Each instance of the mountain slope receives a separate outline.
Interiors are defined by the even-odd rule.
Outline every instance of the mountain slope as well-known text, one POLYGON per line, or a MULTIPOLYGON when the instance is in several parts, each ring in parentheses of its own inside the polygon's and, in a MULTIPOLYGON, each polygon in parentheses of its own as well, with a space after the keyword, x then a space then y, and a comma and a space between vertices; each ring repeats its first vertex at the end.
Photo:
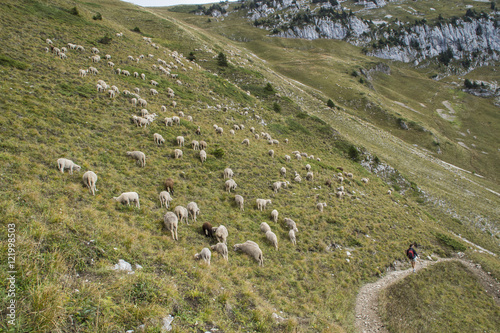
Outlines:
MULTIPOLYGON (((146 10, 119 1, 7 1, 0 4, 1 37, 10 47, 1 50, 1 126, 2 130, 0 170, 2 227, 2 254, 7 257, 10 242, 15 244, 16 316, 13 327, 6 321, 8 312, 2 312, 2 329, 19 332, 114 331, 136 330, 143 324, 148 332, 159 332, 167 315, 174 315, 173 330, 185 333, 217 329, 227 332, 256 331, 354 331, 354 299, 360 284, 377 278, 396 261, 403 260, 403 250, 409 241, 418 241, 421 254, 448 256, 452 251, 445 238, 450 227, 498 254, 496 239, 477 232, 466 224, 439 217, 419 203, 416 189, 387 196, 389 185, 349 158, 351 143, 357 144, 356 130, 362 138, 387 135, 387 144, 405 151, 414 148, 344 111, 334 109, 335 123, 326 122, 323 95, 280 74, 256 56, 221 37, 197 29, 174 18, 163 19, 146 10), (202 210, 197 222, 179 223, 179 241, 175 242, 162 225, 166 209, 159 207, 158 196, 169 176, 176 182, 170 209, 195 201, 202 210), (205 238, 200 229, 204 222, 228 227, 229 263, 225 262, 213 252, 210 266, 194 260, 193 255, 216 241, 205 238), (130 119, 141 111, 133 106, 123 91, 137 88, 148 102, 147 109, 159 117, 147 127, 136 127, 130 119), (264 268, 250 258, 233 250, 233 245, 248 240, 256 241, 264 253, 264 268), (126 207, 111 199, 128 190, 139 192, 141 208, 126 207), (85 52, 69 49, 65 60, 46 50, 48 37, 58 49, 73 43, 84 46, 85 52), (80 180, 83 173, 90 169, 98 175, 96 196, 91 196, 80 180), (279 238, 279 252, 272 248, 258 228, 266 220, 279 238), (60 174, 55 161, 63 156, 83 167, 80 172, 60 174), (238 186, 235 192, 225 193, 223 169, 231 166, 238 186), (298 228, 296 248, 289 241, 283 217, 295 219, 298 228), (197 151, 188 147, 192 140, 206 140, 208 159, 202 165, 197 151), (113 100, 95 88, 99 78, 121 91, 113 100), (274 195, 270 184, 283 179, 278 172, 284 165, 290 185, 274 195), (125 153, 134 149, 146 153, 146 166, 142 169, 125 153), (266 140, 253 138, 250 128, 268 133, 281 144, 270 146, 266 140), (183 159, 172 158, 179 134, 186 138, 183 159), (134 275, 111 269, 121 259, 133 264, 134 275), (178 115, 179 110, 186 114, 178 126, 166 127, 162 118, 178 115), (254 206, 257 198, 271 198, 272 205, 262 212, 254 206), (295 149, 316 158, 284 161, 295 149), (145 74, 147 80, 116 74, 116 68, 145 74), (223 50, 231 64, 221 68, 213 57, 223 50), (170 65, 173 77, 160 73, 158 57, 170 65), (355 175, 340 184, 335 177, 341 168, 355 175), (245 211, 240 211, 233 201, 235 193, 245 197, 245 211), (79 70, 94 66, 100 74, 79 77, 79 70), (182 57, 194 49, 201 68, 182 57), (98 47, 102 60, 93 64, 90 59, 92 47, 98 47), (155 146, 152 134, 159 133, 167 140, 163 146, 155 146), (150 79, 159 82, 156 96, 149 95, 150 79), (315 180, 305 181, 306 163, 311 165, 315 180), (270 220, 270 209, 277 209, 281 215, 277 224, 270 220), (175 108, 167 94, 167 88, 175 90, 175 108), (334 194, 342 184, 346 193, 342 200, 334 194), (292 182, 294 170, 303 177, 302 183, 292 182), (215 135, 214 123, 225 129, 222 136, 215 135), (108 67, 103 55, 109 54, 115 68, 108 67), (315 208, 318 202, 328 203, 322 213, 315 208), (244 124, 244 129, 229 134, 234 125, 244 124), (332 188, 325 186, 326 180, 334 180, 332 188), (240 144, 249 137, 250 147, 240 144), (370 178, 367 185, 359 180, 364 177, 370 178), (202 135, 194 134, 199 125, 202 135), (274 159, 267 154, 273 148, 274 159), (100 13, 103 20, 93 20, 100 13)), ((466 250, 498 276, 498 259, 466 250)), ((5 310, 12 298, 8 293, 7 271, 2 271, 2 305, 5 310)), ((422 167, 432 169, 433 163, 425 160, 422 167)), ((470 205, 482 204, 474 196, 470 205)))

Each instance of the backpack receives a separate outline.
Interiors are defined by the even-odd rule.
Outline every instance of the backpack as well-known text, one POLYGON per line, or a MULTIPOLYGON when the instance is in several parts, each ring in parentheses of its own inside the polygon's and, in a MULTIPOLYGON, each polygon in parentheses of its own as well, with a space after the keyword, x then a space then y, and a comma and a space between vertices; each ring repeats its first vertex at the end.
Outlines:
POLYGON ((407 250, 407 255, 409 259, 414 259, 415 257, 415 250, 412 248, 411 248, 407 250))

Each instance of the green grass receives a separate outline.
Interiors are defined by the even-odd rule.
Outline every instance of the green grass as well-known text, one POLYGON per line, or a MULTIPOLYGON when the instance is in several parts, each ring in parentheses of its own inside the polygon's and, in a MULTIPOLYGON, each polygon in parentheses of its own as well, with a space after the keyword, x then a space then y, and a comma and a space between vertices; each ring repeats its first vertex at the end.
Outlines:
MULTIPOLYGON (((162 317, 174 315, 174 332, 193 332, 215 328, 227 332, 256 331, 263 332, 352 331, 354 327, 354 299, 360 284, 375 280, 394 260, 403 259, 403 250, 410 240, 419 240, 421 254, 446 253, 447 248, 434 236, 434 232, 446 234, 446 225, 455 223, 444 217, 440 226, 425 207, 406 196, 386 196, 388 185, 348 158, 342 149, 354 143, 333 133, 338 126, 318 112, 327 100, 313 91, 298 91, 275 78, 261 61, 233 45, 222 43, 219 37, 193 29, 171 17, 166 20, 131 5, 113 0, 77 3, 79 18, 66 12, 75 4, 60 1, 10 2, 0 5, 1 38, 13 41, 6 54, 8 66, 0 66, 0 101, 3 111, 0 115, 0 202, 1 226, 16 223, 18 287, 16 332, 95 331, 127 331, 145 323, 149 332, 160 330, 162 317), (175 191, 170 209, 195 200, 202 211, 197 223, 179 225, 179 241, 175 243, 161 225, 166 210, 159 207, 158 195, 167 177, 175 179, 175 191), (175 50, 186 54, 195 47, 206 60, 224 47, 233 52, 229 68, 216 72, 215 59, 200 63, 204 68, 185 63, 188 71, 175 70, 183 86, 151 69, 157 58, 175 62, 170 53, 175 50), (148 101, 148 110, 160 115, 148 128, 136 128, 129 119, 138 112, 122 94, 112 100, 94 88, 98 79, 131 91, 137 86, 148 101), (193 260, 193 255, 213 243, 200 234, 202 222, 229 227, 229 264, 214 254, 210 268, 193 260), (77 69, 90 67, 90 47, 96 45, 103 54, 110 54, 116 67, 147 74, 147 81, 115 75, 103 60, 95 65, 100 75, 80 78, 77 69), (346 180, 344 186, 354 195, 339 201, 324 184, 340 166, 356 175, 354 180, 346 180), (296 183, 274 195, 269 185, 282 178, 278 170, 285 165, 289 182, 295 170, 304 177, 307 162, 313 166, 315 181, 296 183), (259 267, 248 257, 232 251, 232 245, 249 239, 258 242, 265 255, 265 267, 259 267), (234 193, 225 193, 222 172, 225 167, 232 167, 238 187, 235 192, 245 197, 245 211, 235 208, 234 193), (84 54, 69 49, 67 61, 43 50, 48 37, 60 48, 70 42, 85 45, 84 54), (141 209, 119 205, 110 198, 128 190, 140 193, 141 209), (273 160, 266 154, 271 147, 265 140, 255 140, 249 130, 252 126, 280 141, 273 160), (56 168, 56 159, 65 156, 83 167, 81 173, 61 174, 56 168), (262 221, 268 221, 280 242, 280 251, 275 251, 258 229, 262 221), (96 197, 90 196, 80 178, 87 169, 98 173, 96 197), (292 217, 298 224, 297 247, 291 247, 282 217, 292 217), (131 276, 109 269, 121 259, 144 267, 131 276), (180 126, 166 127, 161 120, 180 111, 193 117, 193 123, 183 120, 180 126), (188 147, 192 139, 207 141, 207 163, 201 164, 197 153, 188 147), (284 156, 295 149, 322 159, 284 162, 284 156), (145 169, 140 167, 124 153, 129 150, 142 150, 147 158, 145 169), (172 156, 177 135, 185 136, 184 158, 175 161, 172 156), (255 208, 255 198, 272 198, 272 205, 262 213, 255 208), (159 51, 142 41, 142 35, 129 31, 137 26, 160 47, 159 51), (280 95, 255 96, 269 81, 280 95), (147 96, 151 78, 159 82, 159 96, 147 96), (175 90, 177 106, 173 109, 165 93, 167 86, 175 90), (153 133, 161 133, 167 142, 159 148, 153 144, 153 133), (333 250, 332 244, 353 248, 349 263, 344 250, 333 250), (280 211, 279 224, 270 224, 270 210, 280 211), (114 38, 109 45, 96 44, 97 39, 107 34, 114 38), (234 123, 246 125, 231 138, 229 130, 234 123), (126 61, 128 55, 147 57, 138 63, 126 61), (224 127, 224 136, 216 136, 213 123, 224 127), (316 202, 328 202, 323 213, 316 211, 316 202), (103 16, 103 21, 92 20, 96 7, 103 16), (270 316, 275 312, 287 320, 278 323, 270 316), (273 103, 280 103, 280 114, 268 108, 273 103), (13 65, 16 61, 30 65, 25 69, 13 65), (249 148, 240 144, 247 136, 251 142, 249 148), (370 177, 369 185, 358 182, 361 177, 370 177), (256 87, 249 97, 246 85, 256 87), (160 113, 160 105, 167 105, 167 113, 160 113), (200 125, 202 136, 193 134, 200 125), (255 116, 265 119, 265 126, 255 116), (228 106, 227 112, 217 105, 228 106)), ((499 245, 478 234, 474 237, 465 236, 496 251, 499 245)), ((7 233, 1 233, 0 253, 7 254, 7 233)), ((7 306, 6 288, 1 288, 1 307, 7 306)), ((6 287, 6 271, 1 271, 2 287, 6 287)))
POLYGON ((380 299, 383 319, 387 324, 389 332, 460 332, 464 331, 471 332, 496 332, 500 324, 500 308, 495 303, 491 296, 487 295, 472 273, 459 262, 436 263, 431 267, 411 275, 391 286, 381 293, 380 299))

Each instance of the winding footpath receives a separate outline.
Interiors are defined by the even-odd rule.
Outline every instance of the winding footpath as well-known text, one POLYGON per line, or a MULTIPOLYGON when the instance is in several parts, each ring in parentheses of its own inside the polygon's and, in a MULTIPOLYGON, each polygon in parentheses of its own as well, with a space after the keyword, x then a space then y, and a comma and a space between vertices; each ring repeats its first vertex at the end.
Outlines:
MULTIPOLYGON (((389 333, 379 315, 378 306, 378 300, 380 291, 384 289, 390 285, 399 281, 412 273, 412 268, 404 270, 398 270, 391 272, 376 282, 364 285, 360 290, 357 297, 355 311, 356 315, 356 327, 358 332, 367 333, 389 333)), ((435 261, 419 260, 416 267, 416 272, 436 263, 453 260, 459 261, 467 267, 476 277, 489 296, 492 296, 497 304, 500 305, 500 283, 483 270, 477 265, 470 261, 456 258, 450 259, 443 259, 441 258, 435 261)))

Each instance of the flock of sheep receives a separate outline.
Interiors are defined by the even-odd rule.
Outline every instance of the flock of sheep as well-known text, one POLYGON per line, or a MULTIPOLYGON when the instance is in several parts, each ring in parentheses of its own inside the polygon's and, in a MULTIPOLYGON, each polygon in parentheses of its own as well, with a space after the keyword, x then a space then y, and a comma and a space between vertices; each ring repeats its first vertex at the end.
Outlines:
MULTIPOLYGON (((202 259, 210 266, 211 250, 215 251, 227 261, 228 257, 227 240, 229 233, 225 226, 212 227, 209 222, 205 222, 202 227, 202 231, 205 236, 215 238, 218 243, 208 248, 204 248, 194 255, 194 259, 202 259)), ((164 216, 163 222, 166 230, 171 232, 172 240, 178 241, 178 224, 184 220, 189 225, 189 218, 196 223, 200 210, 196 202, 190 202, 187 207, 177 206, 172 211, 168 211, 164 216)), ((147 101, 139 95, 140 89, 135 87, 134 92, 124 90, 122 94, 130 97, 130 102, 134 108, 141 107, 140 113, 131 117, 132 122, 139 127, 145 127, 153 123, 157 116, 156 112, 151 115, 147 109, 147 101)), ((179 64, 186 71, 183 55, 172 51, 171 56, 176 62, 167 62, 158 58, 158 64, 153 64, 152 69, 160 72, 172 78, 177 78, 177 74, 171 74, 170 70, 177 69, 179 64)), ((240 251, 255 259, 262 266, 264 261, 262 251, 256 242, 248 240, 244 243, 234 245, 234 251, 240 251)), ((169 209, 174 191, 174 181, 171 177, 165 181, 165 190, 159 194, 160 206, 169 209)), ((113 197, 117 202, 128 205, 133 204, 140 209, 139 195, 135 192, 125 192, 117 197, 113 197)), ((259 225, 261 231, 272 246, 278 251, 278 239, 267 222, 263 222, 259 225)), ((92 171, 88 171, 83 174, 83 182, 91 194, 95 196, 96 190, 97 175, 92 171)), ((81 167, 65 157, 57 160, 58 169, 63 173, 66 168, 71 175, 75 171, 80 171, 81 167)), ((225 182, 225 190, 229 193, 237 189, 237 182, 233 179, 234 173, 229 167, 222 171, 225 182)), ((109 98, 115 98, 121 91, 115 86, 109 86, 104 80, 98 80, 96 86, 97 92, 108 92, 109 98)), ((191 144, 192 150, 199 150, 199 157, 202 163, 206 161, 207 156, 206 152, 207 144, 204 140, 192 140, 191 144)), ((184 118, 192 123, 193 118, 180 111, 174 116, 164 118, 165 126, 169 127, 180 124, 180 119, 184 118)), ((256 141, 267 140, 267 144, 279 146, 280 142, 264 132, 256 133, 255 128, 251 126, 250 131, 256 141)), ((289 218, 284 218, 284 223, 289 231, 289 238, 292 244, 296 245, 296 234, 298 230, 296 222, 289 218)), ((342 185, 336 190, 337 197, 341 199, 346 193, 343 185, 344 177, 353 178, 352 173, 341 173, 334 175, 334 180, 342 185)), ((146 155, 140 151, 129 151, 125 154, 134 159, 143 168, 146 164, 146 155)), ((182 158, 185 141, 184 136, 177 136, 176 141, 178 148, 174 149, 173 154, 175 159, 182 158)), ((67 47, 60 48, 53 47, 53 42, 47 39, 50 49, 46 48, 47 52, 51 51, 62 59, 66 59, 67 47), (59 56, 64 53, 64 57, 59 56)), ((276 181, 270 186, 275 194, 289 185, 290 181, 276 181)), ((273 202, 269 199, 257 198, 255 202, 258 210, 262 211, 273 202)), ((313 155, 297 151, 290 152, 297 160, 308 159, 315 159, 313 155)), ((84 77, 89 73, 96 75, 100 72, 96 68, 91 66, 87 69, 79 69, 79 76, 84 77)), ((154 96, 159 94, 159 82, 150 79, 150 84, 156 88, 150 88, 149 93, 154 96)), ((95 47, 91 49, 92 56, 89 57, 94 64, 100 61, 99 50, 95 47)), ((233 199, 240 210, 244 210, 244 197, 236 194, 233 199)), ((159 146, 166 142, 160 133, 154 133, 153 138, 154 143, 159 146)), ((310 164, 306 164, 306 181, 313 181, 314 175, 310 164)), ((243 124, 235 124, 229 131, 230 135, 234 136, 235 132, 246 128, 243 124)), ((68 48, 82 52, 86 51, 84 46, 68 43, 68 48)), ((275 209, 271 213, 270 217, 273 222, 278 223, 279 212, 275 209)), ((303 180, 300 174, 296 170, 292 181, 299 183, 303 180)), ((217 125, 213 125, 216 135, 223 135, 224 129, 217 125)), ((127 70, 112 69, 118 75, 130 76, 127 70)), ((129 56, 126 60, 139 62, 146 57, 142 55, 136 58, 129 56)), ((146 81, 146 74, 134 72, 134 77, 146 81)), ((279 171, 280 176, 286 179, 287 168, 283 166, 279 171)), ((316 207, 321 213, 328 204, 325 203, 317 203, 316 207)), ((174 98, 176 93, 171 88, 167 88, 167 97, 174 98)), ((152 43, 151 38, 142 38, 155 49, 159 49, 158 45, 152 43)), ((240 144, 250 146, 250 139, 246 138, 240 144)), ((269 158, 274 158, 274 149, 268 151, 269 158)), ((194 133, 201 136, 201 128, 198 126, 194 133)), ((291 162, 291 156, 285 155, 285 162, 291 162)), ((167 107, 162 105, 159 112, 166 112, 167 107)), ((333 180, 328 180, 325 185, 332 187, 333 180)), ((108 61, 107 66, 114 68, 114 63, 108 61)), ((177 102, 171 101, 171 107, 175 108, 177 102)), ((112 59, 110 55, 105 55, 106 60, 112 59)), ((366 184, 368 179, 364 178, 360 180, 366 184)), ((150 53, 147 58, 155 58, 150 53)), ((183 85, 178 79, 175 83, 183 85)), ((283 143, 288 144, 288 138, 283 143)))

